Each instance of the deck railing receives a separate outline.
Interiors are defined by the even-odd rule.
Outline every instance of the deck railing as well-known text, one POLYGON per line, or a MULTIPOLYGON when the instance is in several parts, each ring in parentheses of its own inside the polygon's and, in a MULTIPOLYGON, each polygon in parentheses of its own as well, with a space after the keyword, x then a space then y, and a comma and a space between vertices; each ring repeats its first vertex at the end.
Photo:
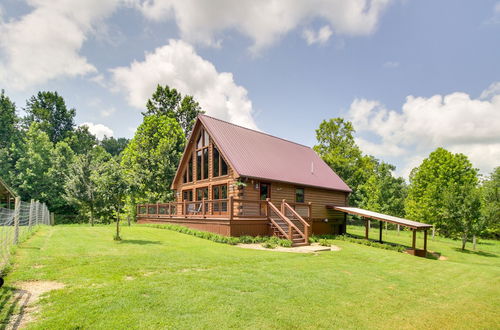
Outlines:
MULTIPOLYGON (((226 199, 211 200, 191 201, 141 204, 137 205, 137 218, 204 218, 225 219, 229 220, 238 219, 267 219, 269 214, 268 202, 265 200, 255 200, 236 198, 230 197, 226 199)), ((291 203, 286 204, 303 218, 309 220, 311 217, 311 203, 291 203)))

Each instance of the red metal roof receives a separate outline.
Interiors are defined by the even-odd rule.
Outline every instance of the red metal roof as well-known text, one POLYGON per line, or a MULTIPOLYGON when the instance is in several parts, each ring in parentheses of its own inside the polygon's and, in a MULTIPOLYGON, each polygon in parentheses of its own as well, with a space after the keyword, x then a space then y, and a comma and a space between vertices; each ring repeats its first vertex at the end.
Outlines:
POLYGON ((226 159, 240 177, 245 177, 276 181, 287 182, 299 185, 318 187, 328 189, 350 192, 352 191, 342 179, 309 147, 260 132, 229 123, 206 115, 199 115, 199 119, 216 143, 226 159))

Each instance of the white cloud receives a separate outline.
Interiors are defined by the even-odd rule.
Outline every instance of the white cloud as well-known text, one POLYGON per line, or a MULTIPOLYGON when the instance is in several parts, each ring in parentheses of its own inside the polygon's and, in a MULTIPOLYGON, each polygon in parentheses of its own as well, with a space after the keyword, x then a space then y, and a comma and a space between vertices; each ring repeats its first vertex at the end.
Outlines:
POLYGON ((111 116, 112 114, 116 112, 116 108, 112 107, 110 108, 103 109, 100 111, 100 115, 105 118, 111 116))
POLYGON ((488 100, 473 99, 467 94, 458 92, 442 96, 436 95, 428 98, 408 96, 401 111, 389 110, 377 101, 371 101, 363 99, 357 99, 351 104, 349 115, 357 131, 362 134, 367 133, 376 137, 380 142, 374 142, 363 139, 357 139, 364 151, 375 156, 383 157, 389 156, 402 158, 406 164, 401 174, 408 175, 412 167, 437 147, 444 147, 453 152, 461 152, 468 156, 474 165, 480 169, 483 173, 487 173, 500 164, 500 90, 489 89, 486 93, 488 100))
POLYGON ((500 95, 500 82, 494 82, 485 90, 481 93, 480 98, 481 99, 488 99, 496 95, 500 95))
POLYGON ((317 31, 317 32, 309 28, 305 29, 303 32, 303 36, 306 40, 308 44, 309 45, 310 45, 315 43, 322 44, 326 43, 329 39, 333 32, 330 27, 331 26, 326 25, 317 31))
POLYGON ((91 64, 79 52, 83 44, 98 22, 111 14, 118 4, 118 0, 90 0, 82 1, 60 0, 29 0, 28 4, 34 8, 31 12, 18 19, 0 22, 0 82, 16 89, 24 89, 30 86, 39 84, 58 77, 74 77, 96 72, 96 68, 91 64))
POLYGON ((114 135, 113 130, 106 126, 102 124, 96 124, 89 122, 85 122, 83 123, 78 125, 79 127, 82 126, 87 126, 90 132, 91 133, 101 140, 105 137, 104 136, 110 137, 114 135))
POLYGON ((167 85, 178 90, 184 95, 192 95, 199 102, 201 107, 209 115, 251 128, 256 128, 252 115, 252 103, 248 98, 246 89, 236 84, 231 73, 223 72, 219 74, 213 64, 199 56, 195 51, 193 47, 185 42, 171 39, 168 44, 157 49, 152 53, 147 53, 143 62, 134 61, 129 67, 118 67, 111 70, 116 88, 125 92, 130 105, 143 110, 147 100, 152 94, 158 84, 167 85))
POLYGON ((393 68, 394 69, 399 67, 400 65, 400 63, 396 61, 388 61, 383 64, 384 69, 385 68, 389 68, 389 69, 393 68))
POLYGON ((252 51, 256 52, 275 43, 281 37, 292 30, 315 19, 326 20, 330 26, 323 31, 322 38, 327 40, 333 31, 337 34, 354 36, 371 34, 375 29, 380 15, 392 0, 296 0, 292 1, 244 0, 148 0, 137 0, 137 5, 146 17, 155 20, 166 20, 175 19, 184 40, 194 43, 201 43, 207 45, 220 45, 221 32, 228 29, 234 29, 253 40, 252 51))

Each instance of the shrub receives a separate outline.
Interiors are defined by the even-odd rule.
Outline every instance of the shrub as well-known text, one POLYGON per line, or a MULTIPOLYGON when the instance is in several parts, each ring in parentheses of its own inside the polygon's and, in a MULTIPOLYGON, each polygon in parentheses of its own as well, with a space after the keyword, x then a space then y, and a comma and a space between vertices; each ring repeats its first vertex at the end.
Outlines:
POLYGON ((327 247, 331 246, 330 242, 326 239, 323 239, 319 240, 320 247, 321 246, 326 246, 324 247, 329 246, 327 247))
POLYGON ((270 241, 266 241, 268 242, 265 242, 261 245, 265 248, 272 249, 276 248, 277 245, 275 245, 277 244, 270 241))
POLYGON ((254 237, 248 236, 243 236, 239 237, 239 242, 243 244, 247 244, 254 243, 254 237))
POLYGON ((292 241, 284 239, 280 239, 278 244, 280 245, 278 246, 285 247, 292 247, 292 241))

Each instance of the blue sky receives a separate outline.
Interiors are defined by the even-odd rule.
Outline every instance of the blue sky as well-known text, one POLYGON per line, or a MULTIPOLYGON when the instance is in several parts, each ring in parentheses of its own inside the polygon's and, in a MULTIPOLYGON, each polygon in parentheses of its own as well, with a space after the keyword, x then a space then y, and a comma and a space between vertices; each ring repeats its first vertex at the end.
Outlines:
POLYGON ((156 83, 165 84, 195 96, 208 114, 311 146, 315 144, 315 130, 322 120, 341 116, 354 122, 358 143, 364 151, 397 166, 396 174, 404 176, 436 147, 443 146, 454 152, 464 152, 484 174, 500 163, 500 1, 445 1, 343 0, 277 1, 271 6, 268 1, 192 0, 91 0, 79 2, 59 0, 2 0, 0 7, 0 86, 22 108, 27 98, 40 90, 57 90, 65 99, 68 105, 77 109, 77 124, 87 123, 97 134, 131 137, 142 119, 140 112, 156 83))

